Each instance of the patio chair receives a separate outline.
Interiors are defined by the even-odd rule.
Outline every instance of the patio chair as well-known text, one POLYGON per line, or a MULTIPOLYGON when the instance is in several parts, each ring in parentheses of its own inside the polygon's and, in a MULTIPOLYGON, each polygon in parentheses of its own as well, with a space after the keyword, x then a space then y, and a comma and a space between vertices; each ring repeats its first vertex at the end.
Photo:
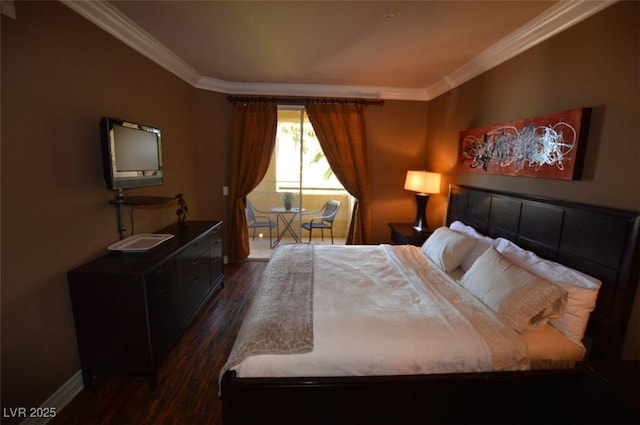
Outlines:
POLYGON ((247 220, 247 225, 249 229, 253 229, 253 239, 255 242, 256 230, 260 228, 269 228, 269 235, 270 247, 272 250, 279 241, 278 239, 274 240, 272 233, 273 229, 276 228, 276 236, 279 235, 279 224, 277 218, 275 222, 267 216, 256 215, 256 212, 267 214, 266 212, 255 209, 250 201, 247 200, 246 212, 247 220))
POLYGON ((321 213, 321 215, 313 218, 310 222, 301 223, 303 228, 309 231, 309 241, 311 241, 313 228, 320 229, 321 233, 322 241, 324 241, 324 229, 330 229, 331 243, 334 244, 333 233, 333 224, 337 213, 342 202, 334 200, 330 200, 325 203, 323 208, 310 214, 321 213))

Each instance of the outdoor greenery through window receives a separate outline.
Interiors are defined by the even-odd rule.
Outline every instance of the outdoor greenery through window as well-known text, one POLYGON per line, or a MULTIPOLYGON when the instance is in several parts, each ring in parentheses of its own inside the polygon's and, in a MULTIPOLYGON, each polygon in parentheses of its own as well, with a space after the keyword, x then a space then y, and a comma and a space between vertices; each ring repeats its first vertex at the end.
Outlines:
POLYGON ((311 123, 303 108, 281 108, 278 113, 278 123, 275 154, 277 191, 297 191, 301 188, 304 193, 322 192, 340 190, 345 190, 332 171, 321 148, 311 123))

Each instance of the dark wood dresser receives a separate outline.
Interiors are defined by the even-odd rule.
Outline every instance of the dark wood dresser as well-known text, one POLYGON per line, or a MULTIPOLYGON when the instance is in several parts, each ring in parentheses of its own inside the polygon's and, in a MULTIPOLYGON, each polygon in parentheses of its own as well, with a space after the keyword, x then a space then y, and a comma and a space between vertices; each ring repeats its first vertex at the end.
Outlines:
POLYGON ((147 376, 151 387, 155 388, 155 376, 158 366, 182 332, 190 323, 204 304, 223 283, 222 232, 222 221, 190 221, 186 227, 175 224, 156 233, 173 234, 173 238, 146 252, 134 253, 112 252, 67 273, 84 383, 87 387, 95 375, 118 374, 147 376))

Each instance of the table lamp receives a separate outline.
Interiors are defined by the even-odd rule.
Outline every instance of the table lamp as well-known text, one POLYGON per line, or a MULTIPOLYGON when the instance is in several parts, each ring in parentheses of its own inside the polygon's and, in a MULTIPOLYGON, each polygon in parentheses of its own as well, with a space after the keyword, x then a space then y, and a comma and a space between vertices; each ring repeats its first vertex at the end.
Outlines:
POLYGON ((416 231, 426 231, 428 227, 426 216, 426 208, 429 197, 429 194, 440 193, 440 186, 441 176, 439 173, 435 173, 424 171, 408 171, 405 182, 404 189, 416 192, 415 197, 416 197, 417 209, 416 217, 413 226, 416 231))

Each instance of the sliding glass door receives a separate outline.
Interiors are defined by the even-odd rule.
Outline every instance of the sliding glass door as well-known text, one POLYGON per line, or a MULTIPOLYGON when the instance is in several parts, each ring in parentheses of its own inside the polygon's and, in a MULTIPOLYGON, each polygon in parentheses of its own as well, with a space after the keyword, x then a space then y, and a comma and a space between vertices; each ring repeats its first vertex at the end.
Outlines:
MULTIPOLYGON (((350 197, 333 173, 323 153, 312 126, 306 114, 303 106, 280 106, 278 110, 278 124, 276 144, 269 168, 263 180, 248 197, 257 214, 279 223, 279 231, 280 243, 309 242, 309 231, 302 228, 302 223, 308 222, 320 214, 327 201, 338 201, 340 205, 333 227, 334 240, 343 241, 347 234, 352 203, 350 197)), ((313 229, 313 239, 322 242, 321 231, 313 229)), ((330 243, 329 231, 325 231, 325 242, 330 243)), ((269 235, 261 231, 262 240, 266 239, 269 235)), ((256 241, 260 240, 260 234, 257 234, 256 241)), ((253 242, 253 235, 251 230, 250 238, 253 242)), ((252 247, 257 246, 257 241, 252 247)))

